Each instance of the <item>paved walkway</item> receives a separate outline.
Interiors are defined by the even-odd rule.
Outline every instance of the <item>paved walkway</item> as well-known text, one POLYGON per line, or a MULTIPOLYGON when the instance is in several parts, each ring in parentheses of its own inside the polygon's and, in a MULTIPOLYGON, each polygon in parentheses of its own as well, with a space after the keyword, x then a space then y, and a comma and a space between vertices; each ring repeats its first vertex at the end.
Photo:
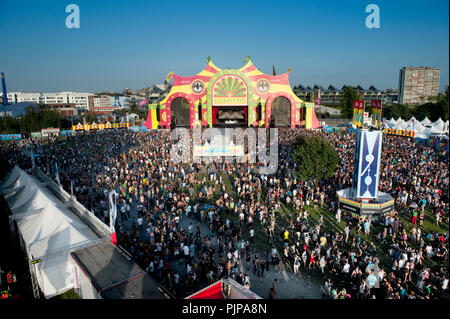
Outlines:
MULTIPOLYGON (((240 261, 240 269, 243 274, 248 274, 251 286, 250 290, 262 297, 267 299, 275 278, 277 279, 276 293, 278 299, 318 299, 322 298, 322 292, 319 286, 309 280, 305 279, 302 275, 296 275, 289 270, 285 271, 283 266, 280 262, 280 270, 276 272, 274 266, 270 265, 270 270, 264 272, 264 277, 259 277, 253 273, 253 265, 247 265, 244 259, 240 261)), ((180 220, 180 225, 186 230, 191 222, 194 226, 200 222, 200 230, 201 237, 208 236, 217 236, 217 234, 211 232, 208 224, 183 216, 180 220)), ((131 230, 131 221, 138 217, 136 208, 133 204, 131 211, 131 219, 122 221, 118 215, 117 223, 122 225, 126 230, 131 230)), ((177 270, 183 278, 186 272, 184 260, 180 260, 171 262, 171 267, 177 270)), ((216 251, 216 258, 218 258, 218 254, 216 251)))

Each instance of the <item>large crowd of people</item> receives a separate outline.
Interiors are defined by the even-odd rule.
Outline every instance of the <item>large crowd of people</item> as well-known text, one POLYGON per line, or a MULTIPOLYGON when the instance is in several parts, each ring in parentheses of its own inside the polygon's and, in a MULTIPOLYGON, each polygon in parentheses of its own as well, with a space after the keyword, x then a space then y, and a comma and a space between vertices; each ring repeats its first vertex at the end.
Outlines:
MULTIPOLYGON (((171 161, 170 150, 173 143, 167 130, 157 130, 145 132, 113 131, 82 133, 62 139, 53 138, 28 140, 2 145, 0 154, 4 163, 30 168, 31 163, 22 150, 32 148, 37 155, 35 162, 46 174, 58 179, 62 186, 104 222, 109 223, 108 193, 114 189, 118 194, 118 214, 116 225, 118 244, 130 252, 135 262, 148 272, 152 277, 178 297, 184 297, 224 277, 230 277, 251 290, 250 273, 264 277, 264 271, 273 268, 279 271, 280 263, 297 274, 301 272, 320 277, 325 295, 330 298, 376 298, 403 299, 448 297, 448 182, 448 153, 440 152, 406 137, 384 135, 379 189, 395 197, 395 211, 383 216, 361 217, 343 212, 337 205, 336 190, 351 186, 352 179, 355 138, 353 133, 279 128, 278 171, 273 175, 260 175, 257 169, 259 164, 229 162, 224 160, 207 164, 197 163, 175 163, 171 161), (333 177, 315 181, 301 181, 296 174, 296 165, 292 157, 295 139, 301 135, 322 137, 336 148, 340 162, 333 177), (255 232, 263 232, 264 249, 256 250, 255 232), (425 230, 425 223, 446 227, 446 231, 425 230), (206 224, 209 232, 201 231, 206 224)), ((275 282, 269 297, 275 297, 275 282)))

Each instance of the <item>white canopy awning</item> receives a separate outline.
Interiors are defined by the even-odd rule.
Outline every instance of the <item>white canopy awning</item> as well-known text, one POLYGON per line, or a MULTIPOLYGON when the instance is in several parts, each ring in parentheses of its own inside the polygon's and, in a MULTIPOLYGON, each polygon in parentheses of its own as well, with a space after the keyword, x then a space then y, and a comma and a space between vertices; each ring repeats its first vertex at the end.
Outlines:
POLYGON ((71 251, 83 247, 92 245, 103 239, 99 238, 89 226, 84 222, 48 189, 46 183, 42 183, 16 166, 1 185, 0 188, 12 212, 11 218, 17 222, 18 230, 22 238, 28 258, 32 260, 37 258, 42 259, 39 263, 32 265, 39 285, 45 297, 49 298, 62 293, 74 287, 74 281, 72 267, 72 261, 69 255, 71 251))
POLYGON ((445 130, 445 122, 443 122, 440 118, 439 120, 433 123, 432 122, 432 127, 437 131, 443 133, 445 130))
POLYGON ((442 132, 437 130, 432 126, 427 128, 422 132, 425 134, 442 134, 442 132))
POLYGON ((429 117, 425 117, 425 119, 421 121, 421 124, 425 126, 429 126, 433 123, 427 118, 429 117))

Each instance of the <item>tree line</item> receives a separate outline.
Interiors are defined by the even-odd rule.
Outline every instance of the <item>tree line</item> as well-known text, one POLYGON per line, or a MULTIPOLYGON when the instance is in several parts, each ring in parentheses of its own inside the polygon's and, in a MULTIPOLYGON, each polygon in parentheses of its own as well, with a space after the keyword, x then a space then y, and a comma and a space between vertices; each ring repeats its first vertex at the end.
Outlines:
MULTIPOLYGON (((426 103, 418 105, 407 105, 394 103, 388 106, 383 106, 382 115, 385 118, 389 119, 393 117, 396 119, 400 117, 407 120, 413 116, 420 121, 427 117, 433 122, 441 118, 445 121, 449 118, 449 88, 447 88, 445 93, 437 96, 429 97, 426 103)), ((351 87, 344 88, 343 97, 340 105, 342 109, 341 112, 343 118, 349 119, 353 118, 353 101, 362 98, 358 92, 351 87)), ((370 105, 366 105, 366 110, 370 115, 372 110, 370 105)))
POLYGON ((46 108, 42 106, 35 107, 31 106, 26 108, 25 113, 19 117, 14 117, 8 116, 0 117, 0 132, 3 134, 13 134, 17 133, 28 134, 40 131, 45 128, 50 128, 71 129, 72 124, 70 119, 61 115, 58 111, 46 108))

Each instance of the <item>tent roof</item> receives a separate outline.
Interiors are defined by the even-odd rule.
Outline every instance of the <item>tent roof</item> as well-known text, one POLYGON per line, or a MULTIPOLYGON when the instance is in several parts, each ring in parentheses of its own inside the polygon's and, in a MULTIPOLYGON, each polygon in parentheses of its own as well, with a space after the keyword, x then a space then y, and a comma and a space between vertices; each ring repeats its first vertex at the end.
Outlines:
POLYGON ((433 125, 433 126, 437 124, 442 124, 442 126, 445 122, 440 118, 431 124, 433 125))
POLYGON ((91 245, 109 238, 101 238, 84 222, 72 211, 67 207, 68 205, 51 192, 47 182, 42 183, 16 166, 10 173, 2 184, 1 189, 12 213, 11 217, 17 221, 18 230, 22 237, 29 258, 41 258, 40 262, 34 265, 39 286, 47 299, 74 287, 74 281, 71 261, 69 255, 71 250, 91 245))
POLYGON ((443 132, 437 130, 434 126, 430 126, 432 127, 424 128, 426 129, 422 132, 424 133, 433 134, 438 134, 443 132))
POLYGON ((444 132, 445 128, 445 123, 441 120, 440 122, 439 120, 435 122, 430 126, 433 128, 437 131, 440 132, 444 132))
POLYGON ((433 123, 427 118, 429 117, 425 117, 425 119, 421 121, 421 124, 427 126, 431 125, 433 123))
POLYGON ((67 209, 58 208, 50 202, 48 205, 37 213, 28 215, 19 220, 18 225, 23 238, 27 244, 30 252, 34 257, 38 257, 57 252, 64 249, 69 249, 98 238, 92 230, 67 209))

